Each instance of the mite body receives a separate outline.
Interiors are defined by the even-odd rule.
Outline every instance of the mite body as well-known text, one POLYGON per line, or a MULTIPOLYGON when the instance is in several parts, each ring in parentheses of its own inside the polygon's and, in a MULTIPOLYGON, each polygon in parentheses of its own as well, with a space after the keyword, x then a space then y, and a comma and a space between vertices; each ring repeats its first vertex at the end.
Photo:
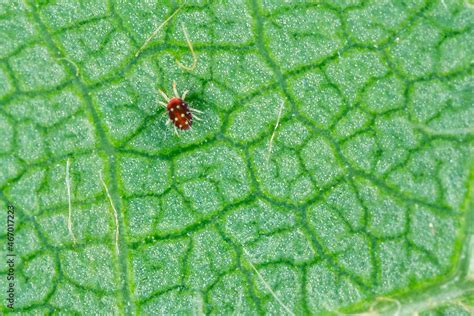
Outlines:
POLYGON ((183 99, 175 97, 169 100, 167 104, 167 109, 169 117, 171 121, 175 127, 182 130, 186 130, 190 128, 192 124, 193 116, 189 107, 187 103, 185 103, 183 99))
POLYGON ((183 92, 182 96, 179 96, 176 86, 176 82, 173 81, 173 87, 174 97, 170 98, 161 90, 159 90, 160 94, 162 95, 166 102, 159 101, 166 109, 170 120, 166 123, 172 122, 174 126, 176 135, 177 134, 178 136, 177 129, 184 130, 190 129, 193 122, 193 118, 197 120, 200 120, 195 113, 202 113, 202 112, 192 108, 185 102, 185 98, 188 92, 187 90, 183 92))

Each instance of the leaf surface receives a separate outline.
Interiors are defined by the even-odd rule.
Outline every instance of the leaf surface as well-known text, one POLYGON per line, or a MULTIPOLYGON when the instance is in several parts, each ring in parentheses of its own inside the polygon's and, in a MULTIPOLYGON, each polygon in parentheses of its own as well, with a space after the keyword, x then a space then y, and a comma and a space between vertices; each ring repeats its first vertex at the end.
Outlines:
MULTIPOLYGON (((472 311, 473 272, 474 182, 474 13, 472 1, 366 1, 358 0, 316 1, 238 0, 187 3, 135 58, 135 54, 153 31, 180 6, 172 1, 2 1, 0 5, 0 208, 6 212, 8 204, 15 206, 15 311, 36 314, 62 313, 97 314, 310 314, 368 312, 445 314, 472 311), (203 112, 190 130, 175 135, 160 104, 159 88, 172 95, 171 82, 176 81, 179 91, 189 90, 188 105, 203 112), (181 25, 185 24, 198 59, 196 70, 186 71, 176 63, 193 64, 181 25)), ((1 279, 7 278, 7 264, 1 265, 1 279)), ((6 230, 0 231, 0 239, 7 244, 6 230)), ((0 221, 7 227, 6 215, 0 221)))

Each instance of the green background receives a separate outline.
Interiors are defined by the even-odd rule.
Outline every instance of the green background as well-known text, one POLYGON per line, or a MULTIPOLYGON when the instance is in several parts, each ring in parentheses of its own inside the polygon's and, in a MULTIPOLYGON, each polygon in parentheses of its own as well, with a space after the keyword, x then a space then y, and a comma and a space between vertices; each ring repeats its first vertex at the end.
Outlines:
MULTIPOLYGON (((474 270, 474 91, 474 11, 472 1, 364 1, 360 0, 310 1, 248 0, 172 2, 168 1, 94 0, 23 1, 1 0, 0 5, 0 191, 1 227, 6 227, 7 204, 16 206, 16 311, 30 314, 290 314, 324 314, 330 312, 380 312, 384 314, 467 315, 473 312, 474 270), (180 91, 189 90, 188 104, 201 111, 203 120, 176 137, 159 103, 159 87, 170 94, 173 79, 180 91), (193 72, 178 68, 177 60, 189 66, 193 62, 180 24, 186 25, 199 61, 193 72), (138 56, 134 55, 150 34, 182 4, 186 4, 138 56), (76 241, 68 230, 67 160, 70 165, 72 231, 76 241), (269 154, 269 143, 282 105, 282 116, 269 154), (99 179, 102 175, 111 199, 99 179)), ((2 313, 6 313, 6 251, 3 247, 0 266, 2 313)), ((5 245, 6 229, 0 230, 0 239, 5 245)))

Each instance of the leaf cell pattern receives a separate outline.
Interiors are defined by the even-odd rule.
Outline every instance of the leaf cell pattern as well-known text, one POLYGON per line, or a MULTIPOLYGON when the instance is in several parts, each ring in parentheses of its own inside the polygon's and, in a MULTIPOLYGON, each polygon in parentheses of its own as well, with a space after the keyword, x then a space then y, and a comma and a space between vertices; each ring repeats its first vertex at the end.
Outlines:
MULTIPOLYGON (((471 0, 403 1, 390 0, 286 1, 269 0, 189 1, 136 59, 134 55, 152 31, 179 7, 174 1, 85 0, 11 1, 0 3, 0 208, 16 206, 16 312, 40 314, 63 313, 146 314, 285 314, 289 310, 296 315, 371 310, 383 297, 412 298, 438 291, 438 285, 447 280, 460 280, 448 289, 473 290, 473 281, 465 281, 469 257, 465 255, 472 233, 474 168, 474 92, 473 68, 474 12, 471 0), (175 138, 157 101, 159 88, 168 87, 174 79, 182 89, 190 90, 188 104, 204 112, 204 122, 196 122, 191 130, 175 138), (180 24, 185 22, 199 61, 195 71, 187 72, 178 67, 175 60, 192 61, 180 24), (67 228, 70 211, 75 242, 67 228), (269 153, 270 140, 278 119, 278 127, 269 153), (70 161, 70 179, 66 179, 66 161, 70 161), (66 180, 71 180, 71 196, 67 195, 66 180), (108 191, 100 184, 102 176, 108 191)), ((8 268, 2 265, 0 273, 3 279, 8 268)), ((447 303, 441 309, 458 308, 447 303)), ((7 240, 3 230, 0 239, 7 240)))

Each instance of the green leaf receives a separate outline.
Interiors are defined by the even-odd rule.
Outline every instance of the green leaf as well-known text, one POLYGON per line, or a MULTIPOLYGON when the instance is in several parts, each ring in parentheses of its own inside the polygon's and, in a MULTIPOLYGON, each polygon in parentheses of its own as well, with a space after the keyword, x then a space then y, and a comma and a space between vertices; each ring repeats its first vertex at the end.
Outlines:
POLYGON ((228 1, 158 1, 96 0, 18 1, 0 1, 0 241, 7 245, 7 205, 15 207, 15 310, 7 307, 8 248, 2 247, 0 313, 49 314, 276 314, 312 314, 370 312, 386 314, 460 315, 472 313, 474 284, 474 12, 472 0, 302 1, 254 0, 228 1), (189 90, 188 105, 203 112, 190 129, 176 136, 161 105, 159 88, 171 96, 173 80, 180 91, 189 90), (193 61, 181 24, 186 27, 197 57, 197 67, 189 72, 177 64, 191 65, 193 61), (170 20, 135 57, 149 36, 175 12, 170 20))

